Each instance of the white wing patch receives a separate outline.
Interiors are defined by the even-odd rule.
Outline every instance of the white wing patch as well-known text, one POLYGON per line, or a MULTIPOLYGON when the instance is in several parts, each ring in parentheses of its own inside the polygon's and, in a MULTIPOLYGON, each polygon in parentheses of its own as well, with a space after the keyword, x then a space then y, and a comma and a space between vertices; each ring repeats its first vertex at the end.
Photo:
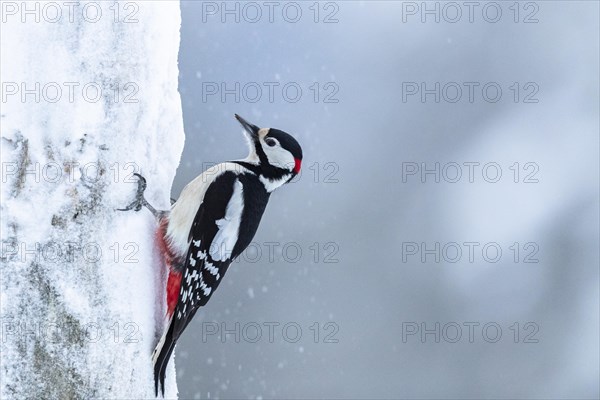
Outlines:
MULTIPOLYGON (((214 166, 208 169, 202 174, 189 183, 183 190, 179 198, 173 206, 169 216, 169 223, 167 229, 167 236, 170 244, 175 252, 184 258, 190 245, 188 238, 196 214, 203 200, 209 186, 220 176, 226 172, 232 172, 236 174, 252 172, 239 164, 230 162, 226 162, 214 166)), ((198 243, 197 247, 201 247, 197 240, 194 244, 198 243)))
POLYGON ((234 247, 237 241, 244 205, 243 190, 243 185, 237 178, 234 183, 233 193, 226 208, 225 217, 215 222, 219 229, 209 249, 209 253, 214 261, 225 261, 230 258, 234 247))

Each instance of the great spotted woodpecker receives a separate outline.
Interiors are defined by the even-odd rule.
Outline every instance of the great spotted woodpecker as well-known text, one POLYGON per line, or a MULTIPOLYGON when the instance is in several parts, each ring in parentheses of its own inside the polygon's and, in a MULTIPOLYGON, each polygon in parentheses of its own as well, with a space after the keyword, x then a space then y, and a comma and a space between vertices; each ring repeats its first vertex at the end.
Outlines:
POLYGON ((235 114, 246 134, 250 152, 246 159, 221 163, 207 170, 188 184, 172 207, 170 211, 156 211, 145 199, 143 195, 146 185, 144 178, 139 175, 137 199, 122 211, 134 209, 138 211, 145 205, 158 219, 157 241, 169 272, 166 287, 167 316, 167 327, 153 353, 155 388, 157 397, 159 386, 164 397, 164 382, 166 368, 177 341, 199 308, 206 304, 222 280, 231 262, 243 252, 254 237, 271 194, 274 190, 293 179, 300 172, 302 157, 302 148, 292 136, 278 129, 268 128, 261 129, 235 114))

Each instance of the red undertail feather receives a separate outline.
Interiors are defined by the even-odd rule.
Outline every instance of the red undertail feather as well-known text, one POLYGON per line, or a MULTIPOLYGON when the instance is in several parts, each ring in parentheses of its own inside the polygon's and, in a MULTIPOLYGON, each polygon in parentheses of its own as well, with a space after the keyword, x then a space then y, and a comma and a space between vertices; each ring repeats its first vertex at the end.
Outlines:
POLYGON ((174 270, 170 267, 169 274, 167 284, 167 314, 170 319, 174 311, 178 301, 179 294, 181 282, 181 273, 174 270))
POLYGON ((177 271, 173 264, 176 262, 175 257, 166 239, 166 232, 169 219, 165 218, 161 220, 156 236, 158 247, 164 258, 168 273, 168 277, 166 287, 167 315, 170 319, 174 311, 178 301, 181 279, 181 272, 177 271))

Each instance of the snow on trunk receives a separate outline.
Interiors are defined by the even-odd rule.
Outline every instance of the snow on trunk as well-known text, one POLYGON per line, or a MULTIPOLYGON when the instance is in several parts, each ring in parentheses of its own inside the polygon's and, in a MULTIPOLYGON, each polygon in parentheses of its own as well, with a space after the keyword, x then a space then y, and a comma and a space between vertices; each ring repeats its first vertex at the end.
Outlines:
MULTIPOLYGON (((0 316, 2 325, 0 398, 154 398, 154 390, 151 354, 162 326, 164 312, 161 263, 154 246, 155 220, 147 210, 126 213, 113 210, 131 203, 137 186, 131 172, 139 172, 148 179, 147 199, 159 209, 168 209, 172 181, 180 158, 184 139, 181 105, 178 91, 179 1, 75 2, 1 2, 2 6, 1 57, 2 107, 0 120, 2 152, 1 227, 2 242, 0 316)), ((166 397, 178 396, 173 365, 167 372, 166 397)))

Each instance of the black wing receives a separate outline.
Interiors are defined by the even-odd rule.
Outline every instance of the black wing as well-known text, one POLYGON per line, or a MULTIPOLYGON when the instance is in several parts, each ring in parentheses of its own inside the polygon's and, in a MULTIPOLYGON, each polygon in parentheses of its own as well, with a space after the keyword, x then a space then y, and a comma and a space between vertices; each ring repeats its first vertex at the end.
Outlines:
POLYGON ((222 242, 221 238, 228 222, 236 222, 226 220, 230 200, 240 195, 239 191, 241 186, 236 174, 232 172, 225 172, 217 178, 208 188, 193 222, 189 237, 190 243, 183 272, 178 302, 176 306, 162 347, 155 363, 155 391, 158 396, 158 384, 160 380, 161 391, 164 396, 164 381, 166 368, 176 342, 195 314, 198 308, 206 304, 222 280, 233 258, 232 249, 233 245, 222 242), (215 244, 215 239, 220 242, 215 244))

